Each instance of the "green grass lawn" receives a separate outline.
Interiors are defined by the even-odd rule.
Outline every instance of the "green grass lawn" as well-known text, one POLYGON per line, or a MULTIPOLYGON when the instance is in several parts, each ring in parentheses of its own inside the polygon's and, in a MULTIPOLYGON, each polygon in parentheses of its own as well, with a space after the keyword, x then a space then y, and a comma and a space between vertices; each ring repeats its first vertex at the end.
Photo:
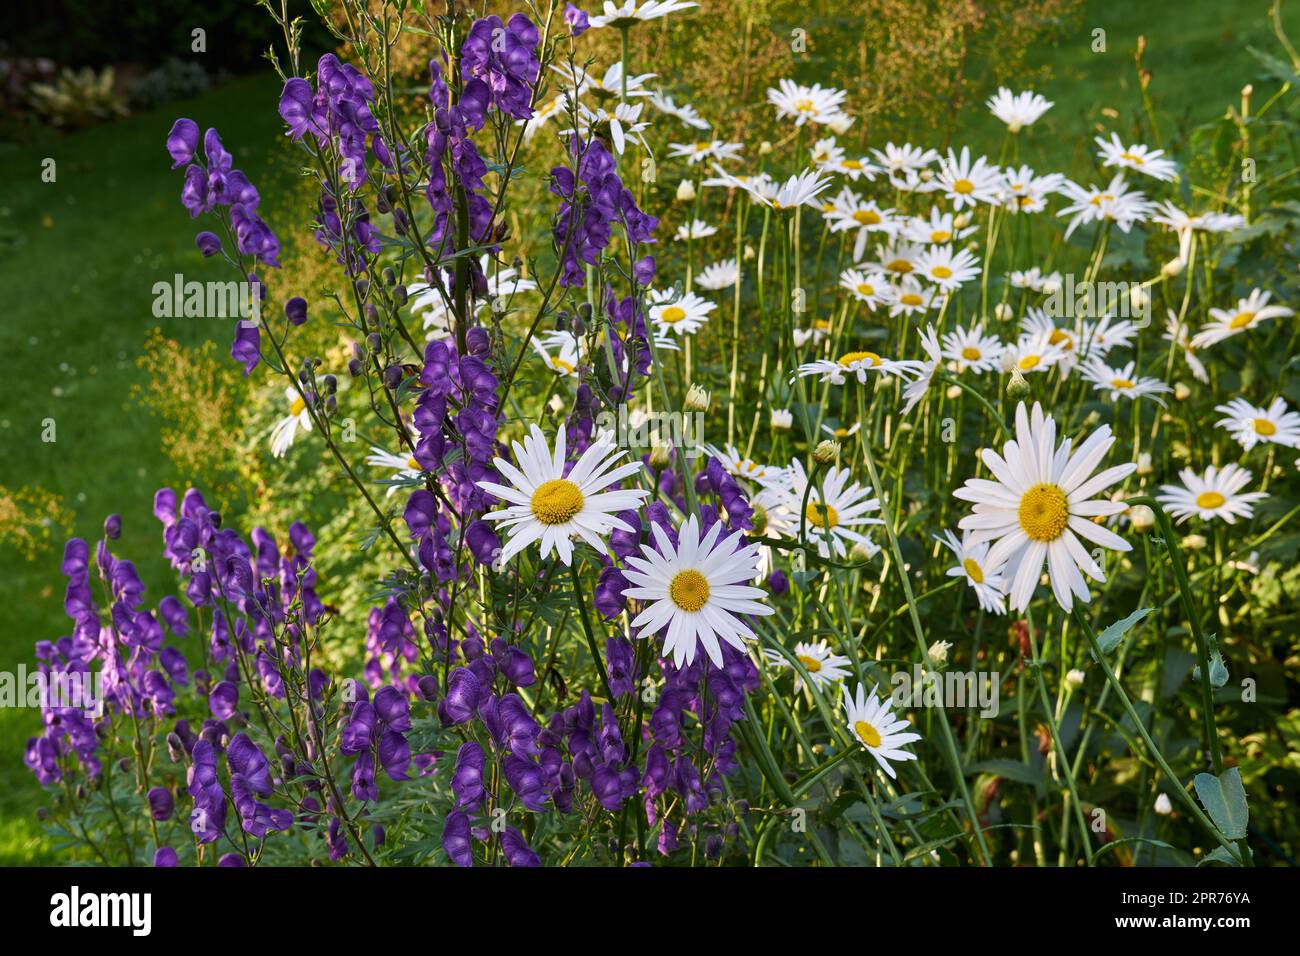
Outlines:
MULTIPOLYGON (((181 271, 188 277, 217 277, 217 266, 199 260, 192 241, 196 228, 179 204, 180 171, 171 172, 163 141, 175 115, 187 115, 220 130, 228 150, 266 195, 270 161, 282 128, 276 112, 278 84, 271 75, 232 82, 194 100, 113 124, 20 147, 0 148, 0 283, 0 353, 10 358, 0 408, 0 486, 38 485, 58 494, 76 514, 75 533, 93 541, 107 512, 121 512, 124 529, 119 551, 136 561, 154 604, 172 580, 160 556, 160 527, 151 513, 152 492, 176 479, 159 449, 158 424, 129 397, 131 385, 145 378, 135 363, 148 331, 158 324, 168 336, 192 343, 211 338, 227 350, 231 323, 194 319, 155 319, 151 310, 153 284, 181 271), (57 161, 57 182, 42 183, 40 165, 47 156, 57 161), (41 441, 42 422, 51 417, 57 425, 57 442, 41 441)), ((1154 97, 1163 111, 1165 144, 1176 143, 1180 129, 1220 114, 1259 71, 1245 44, 1272 49, 1264 0, 1107 1, 1090 3, 1078 31, 1057 47, 1034 52, 1035 61, 1052 63, 1055 78, 1043 92, 1058 105, 1033 132, 1033 157, 1053 156, 1053 167, 1078 173, 1091 167, 1092 142, 1078 135, 1098 122, 1124 131, 1140 106, 1131 56, 1137 35, 1146 34, 1154 97), (1093 53, 1090 47, 1094 27, 1107 30, 1107 53, 1093 53), (1119 122, 1101 116, 1104 106, 1120 110, 1119 122)), ((30 563, 14 553, 0 553, 0 592, 7 615, 0 633, 0 669, 11 671, 31 659, 33 642, 66 633, 57 548, 30 563)), ((25 739, 38 730, 39 714, 31 709, 0 709, 0 863, 55 861, 53 850, 42 838, 33 811, 44 799, 20 759, 25 739)), ((1002 134, 995 121, 978 109, 968 112, 976 145, 1002 134)), ((1300 40, 1300 9, 1291 9, 1287 20, 1300 40)))
MULTIPOLYGON (((237 81, 158 112, 0 152, 0 176, 6 184, 0 206, 0 230, 8 239, 0 264, 0 302, 5 303, 0 348, 10 359, 0 412, 0 486, 39 485, 59 495, 76 514, 75 533, 94 542, 106 513, 121 512, 124 528, 119 551, 135 560, 155 602, 171 578, 160 555, 161 527, 151 512, 152 492, 175 478, 159 447, 158 424, 130 396, 131 384, 145 380, 135 363, 149 330, 158 325, 166 335, 190 343, 213 337, 226 350, 231 336, 227 321, 156 318, 152 315, 153 284, 178 272, 197 278, 216 277, 216 265, 200 259, 192 241, 198 229, 178 202, 182 171, 172 171, 163 143, 174 116, 187 115, 220 131, 237 164, 265 192, 269 160, 282 128, 276 109, 279 86, 273 75, 237 81), (41 162, 48 156, 57 162, 57 182, 41 182, 41 162), (42 421, 54 419, 57 442, 42 442, 42 421)), ((56 547, 32 563, 11 552, 0 553, 0 587, 6 610, 0 637, 0 669, 14 672, 19 662, 32 663, 33 643, 69 632, 62 608, 61 553, 56 547)), ((24 741, 39 730, 39 714, 32 709, 0 709, 0 864, 52 860, 32 812, 44 799, 21 760, 24 741)))

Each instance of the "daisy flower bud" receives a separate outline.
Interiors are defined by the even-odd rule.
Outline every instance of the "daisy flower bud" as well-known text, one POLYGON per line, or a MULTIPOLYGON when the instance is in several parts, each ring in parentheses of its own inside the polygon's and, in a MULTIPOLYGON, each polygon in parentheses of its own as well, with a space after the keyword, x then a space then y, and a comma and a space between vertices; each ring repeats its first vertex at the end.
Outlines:
POLYGON ((821 464, 830 464, 836 459, 840 451, 840 447, 839 443, 828 439, 820 442, 815 448, 813 457, 815 461, 821 464))
POLYGON ((1162 792, 1157 797, 1154 803, 1154 810, 1157 814, 1166 816, 1173 813, 1173 809, 1171 801, 1168 795, 1162 792))
POLYGON ((710 394, 700 386, 692 384, 688 390, 684 404, 684 410, 688 412, 703 412, 708 410, 710 403, 710 394))
POLYGON ((952 646, 951 642, 943 641, 937 641, 931 644, 927 652, 927 657, 932 664, 938 666, 947 662, 950 650, 952 646))
POLYGON ((1086 676, 1082 670, 1078 669, 1070 669, 1065 676, 1066 684, 1070 687, 1076 689, 1083 686, 1086 676))
POLYGON ((1150 530, 1154 526, 1155 520, 1155 515, 1151 508, 1141 504, 1132 506, 1129 510, 1129 519, 1134 529, 1143 532, 1150 530))
POLYGON ((676 199, 680 202, 690 202, 694 200, 697 194, 693 182, 688 179, 683 179, 679 184, 676 193, 676 199))
POLYGON ((1185 401, 1191 394, 1191 389, 1184 383, 1178 382, 1175 386, 1174 393, 1176 401, 1185 401))
POLYGON ((657 470, 662 470, 668 467, 671 462, 671 453, 670 446, 665 441, 656 441, 650 452, 649 459, 649 464, 652 469, 657 470))
POLYGON ((773 409, 771 412, 770 425, 773 430, 780 431, 788 431, 792 428, 793 420, 791 411, 787 409, 773 409))
POLYGON ((1013 368, 1011 374, 1011 378, 1007 386, 1006 393, 1009 398, 1014 401, 1019 401, 1031 395, 1032 390, 1024 376, 1018 368, 1013 368))
POLYGON ((1014 316, 1014 311, 1007 303, 998 303, 994 311, 995 318, 1002 322, 1010 321, 1014 316))
POLYGON ((759 155, 764 156, 769 155, 773 149, 772 142, 765 140, 760 143, 759 150, 759 155))
POLYGON ((1184 537, 1181 542, 1184 548, 1191 550, 1203 550, 1208 544, 1207 540, 1203 535, 1197 534, 1189 534, 1184 537))

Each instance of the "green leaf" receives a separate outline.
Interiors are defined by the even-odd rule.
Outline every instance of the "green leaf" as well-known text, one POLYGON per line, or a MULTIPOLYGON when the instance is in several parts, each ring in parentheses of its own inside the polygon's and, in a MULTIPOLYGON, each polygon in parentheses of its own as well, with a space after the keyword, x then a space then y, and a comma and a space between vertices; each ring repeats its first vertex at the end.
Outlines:
POLYGON ((1198 867, 1213 863, 1218 863, 1229 866, 1240 866, 1239 862, 1225 847, 1219 846, 1200 860, 1197 864, 1198 867))
POLYGON ((1217 777, 1207 773, 1198 774, 1193 780, 1198 797, 1215 824, 1226 837, 1233 840, 1244 839, 1247 834, 1247 825, 1249 817, 1247 801, 1239 770, 1235 767, 1225 771, 1217 777))
POLYGON ((1097 638, 1097 642, 1103 654, 1109 654, 1118 647, 1126 633, 1153 611, 1152 607, 1138 609, 1126 617, 1106 628, 1097 638))
POLYGON ((1005 779, 1034 786, 1040 785, 1042 778, 1042 772, 1033 768, 1026 764, 1018 761, 1007 759, 991 759, 966 766, 966 772, 970 774, 987 773, 1005 779))

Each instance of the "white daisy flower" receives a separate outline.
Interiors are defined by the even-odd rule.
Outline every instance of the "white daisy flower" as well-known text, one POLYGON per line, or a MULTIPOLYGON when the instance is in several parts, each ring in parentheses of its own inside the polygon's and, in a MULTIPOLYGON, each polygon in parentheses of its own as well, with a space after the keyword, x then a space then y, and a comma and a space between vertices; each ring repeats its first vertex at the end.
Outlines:
POLYGON ((609 109, 600 105, 594 110, 580 103, 576 113, 577 127, 561 130, 560 135, 569 136, 577 132, 585 139, 598 132, 607 130, 615 153, 620 156, 625 152, 628 139, 636 139, 648 153, 651 149, 644 137, 644 132, 650 128, 650 123, 640 119, 644 104, 626 102, 617 104, 609 103, 609 109))
POLYGON ((925 251, 923 246, 907 242, 896 242, 886 246, 877 246, 878 259, 874 264, 883 271, 896 277, 907 276, 915 272, 921 256, 925 251))
POLYGON ((564 377, 576 377, 580 359, 580 349, 577 337, 566 331, 555 331, 539 340, 536 336, 532 340, 532 345, 549 369, 564 377))
POLYGON ((969 147, 963 146, 959 156, 950 149, 945 160, 941 160, 938 181, 941 188, 948 196, 956 210, 982 202, 989 204, 997 203, 1003 182, 1001 172, 981 156, 972 162, 969 147))
POLYGON ((937 207, 932 207, 928 219, 921 217, 915 217, 907 221, 902 230, 902 237, 914 243, 933 245, 948 244, 970 235, 975 229, 974 225, 963 228, 957 228, 954 223, 955 213, 943 211, 937 207))
POLYGON ((1244 227, 1246 223, 1245 217, 1239 214, 1208 212, 1194 215, 1187 213, 1166 199, 1155 206, 1156 214, 1152 216, 1152 221, 1166 225, 1172 230, 1180 234, 1196 231, 1211 233, 1227 232, 1244 227))
POLYGON ((856 231, 853 259, 860 260, 872 233, 892 234, 899 228, 892 209, 883 209, 873 201, 863 199, 846 186, 831 203, 825 217, 832 232, 856 231))
POLYGON ((721 448, 707 444, 703 447, 709 455, 718 461, 725 471, 734 477, 765 485, 785 482, 785 469, 780 467, 764 465, 741 453, 734 445, 728 444, 721 448))
POLYGON ((986 335, 979 327, 968 329, 959 327, 943 336, 944 357, 955 363, 959 372, 968 370, 978 373, 993 371, 999 368, 1004 345, 996 336, 986 335))
POLYGON ((1024 271, 1017 270, 1010 273, 1008 279, 1011 286, 1015 288, 1027 289, 1039 293, 1050 293, 1062 288, 1062 274, 1056 271, 1045 274, 1036 266, 1024 271))
POLYGON ((605 0, 602 14, 590 17, 589 22, 591 28, 613 27, 617 29, 627 29, 640 23, 664 17, 668 14, 695 7, 696 3, 683 0, 649 0, 641 4, 636 0, 626 0, 621 5, 605 0))
POLYGON ((880 166, 892 175, 908 172, 918 172, 934 163, 940 156, 934 149, 923 149, 906 143, 898 147, 889 141, 881 151, 872 147, 871 152, 880 166))
POLYGON ((518 466, 498 457, 493 461, 498 471, 511 485, 480 481, 477 486, 508 503, 508 507, 485 514, 484 518, 510 531, 499 558, 502 565, 533 542, 540 542, 542 560, 554 550, 566 566, 572 564, 573 536, 579 537, 604 554, 604 540, 612 530, 634 530, 617 516, 618 512, 637 508, 651 492, 641 489, 604 489, 644 470, 643 462, 636 461, 614 466, 627 452, 615 448, 610 433, 601 434, 566 473, 566 433, 563 423, 559 428, 553 453, 539 427, 534 424, 522 445, 517 441, 511 442, 518 466))
POLYGON ((715 291, 734 286, 739 278, 739 268, 736 258, 731 258, 708 265, 695 276, 695 284, 704 289, 711 291, 715 291))
POLYGON ((796 346, 801 348, 811 341, 815 345, 819 344, 830 334, 831 324, 829 320, 823 319, 814 320, 812 327, 806 328, 797 328, 792 330, 792 335, 796 346))
MULTIPOLYGON (((623 68, 621 62, 613 62, 599 78, 594 74, 576 65, 571 71, 565 63, 556 64, 551 67, 565 79, 566 95, 579 98, 588 95, 600 101, 615 101, 623 99, 623 68)), ((656 73, 629 74, 626 79, 626 97, 649 97, 653 92, 647 85, 647 81, 654 78, 656 73)))
POLYGON ((917 262, 917 272, 938 287, 947 291, 957 290, 964 283, 978 276, 981 271, 978 258, 967 249, 961 249, 954 253, 952 246, 947 244, 940 246, 931 246, 922 253, 917 262))
POLYGON ((1122 396, 1135 400, 1142 397, 1151 397, 1162 406, 1166 403, 1157 396, 1174 391, 1171 387, 1158 379, 1151 377, 1140 377, 1135 374, 1135 362, 1131 361, 1121 367, 1110 367, 1099 359, 1093 359, 1082 366, 1081 373, 1085 379, 1093 383, 1096 390, 1105 393, 1114 401, 1122 396))
POLYGON ((767 596, 764 590, 744 584, 756 577, 759 559, 759 546, 743 544, 743 532, 737 531, 720 541, 723 524, 716 521, 701 541, 697 519, 692 514, 680 528, 676 548, 658 523, 649 523, 658 549, 644 543, 641 547, 644 557, 628 556, 623 574, 632 585, 623 591, 625 597, 649 603, 630 623, 644 639, 667 629, 662 655, 672 657, 677 668, 690 665, 694 660, 700 645, 716 667, 724 665, 719 639, 744 652, 744 641, 756 638, 740 615, 768 616, 774 611, 756 600, 767 596))
POLYGON ((688 335, 697 331, 709 318, 709 314, 717 308, 716 304, 705 299, 692 292, 680 293, 674 289, 652 290, 648 294, 649 317, 660 334, 688 335))
MULTIPOLYGON (((413 455, 392 453, 381 447, 371 445, 371 454, 366 457, 365 463, 372 467, 383 468, 392 470, 396 479, 418 479, 423 471, 422 467, 413 455)), ((401 484, 392 484, 388 488, 386 495, 390 498, 401 489, 401 484)), ((411 432, 414 440, 418 441, 418 436, 412 428, 411 432)))
POLYGON ((1100 583, 1106 576, 1078 538, 1112 550, 1129 551, 1129 542, 1091 520, 1123 511, 1125 504, 1092 497, 1132 473, 1137 464, 1126 463, 1092 474, 1116 440, 1107 425, 1099 428, 1071 454, 1071 439, 1056 444, 1056 422, 1035 403, 1030 414, 1022 401, 1016 409, 1016 438, 1005 443, 1002 457, 991 449, 983 449, 982 458, 995 480, 969 479, 953 496, 974 503, 973 513, 959 520, 959 529, 972 532, 971 544, 994 541, 986 560, 990 566, 1006 565, 1012 585, 1009 593, 1013 610, 1022 611, 1027 607, 1046 560, 1051 588, 1062 609, 1071 610, 1076 595, 1086 603, 1091 596, 1081 571, 1100 583))
POLYGON ((679 241, 694 240, 706 238, 717 233, 719 228, 697 219, 679 226, 675 234, 674 238, 679 241))
POLYGON ((1059 345, 1053 344, 1050 340, 1050 332, 1049 333, 1023 334, 1015 341, 1006 345, 1000 358, 1001 367, 1009 370, 1013 367, 1023 373, 1044 372, 1066 359, 1066 354, 1059 345))
POLYGON ((901 414, 908 415, 927 393, 935 375, 943 362, 942 347, 932 325, 928 325, 920 337, 927 359, 921 362, 921 370, 917 377, 905 386, 902 392, 904 403, 901 414))
POLYGON ((1039 176, 1028 166, 1004 169, 1004 190, 1002 201, 1005 208, 1014 213, 1038 213, 1046 209, 1046 196, 1058 191, 1066 179, 1061 174, 1053 173, 1039 176))
POLYGON ((829 558, 832 552, 842 559, 854 545, 861 544, 873 554, 880 549, 860 529, 884 523, 881 519, 869 516, 880 509, 880 504, 869 489, 852 482, 849 470, 831 467, 822 474, 821 487, 809 487, 808 478, 801 461, 794 459, 787 471, 788 482, 783 489, 787 505, 795 515, 795 536, 803 529, 809 541, 815 543, 822 558, 829 558), (807 507, 803 502, 807 493, 807 507))
POLYGON ((791 429, 793 425, 793 418, 791 410, 787 409, 777 409, 773 408, 770 413, 770 426, 773 430, 782 431, 787 431, 791 429))
POLYGON ((1015 94, 1005 87, 999 87, 997 93, 989 98, 986 105, 992 114, 1008 126, 1009 133, 1018 133, 1025 127, 1030 126, 1055 104, 1030 90, 1015 94))
POLYGON ((1081 355, 1104 356, 1117 347, 1125 347, 1130 346, 1138 331, 1138 325, 1128 320, 1121 320, 1111 316, 1104 316, 1098 321, 1084 321, 1079 351, 1081 355))
POLYGON ((888 300, 890 287, 888 280, 882 272, 861 270, 856 268, 851 268, 842 272, 839 285, 850 292, 854 299, 865 304, 872 312, 888 300))
POLYGON ((778 119, 793 119, 797 127, 809 122, 826 124, 843 114, 842 106, 847 96, 845 91, 832 88, 824 88, 815 82, 812 86, 802 85, 788 79, 781 79, 776 89, 767 89, 767 101, 776 107, 778 119))
POLYGON ((715 139, 707 141, 699 141, 686 144, 668 143, 668 155, 672 158, 686 158, 691 165, 707 160, 735 160, 740 158, 740 153, 744 147, 739 143, 729 143, 715 139))
POLYGON ((1182 523, 1195 515, 1207 521, 1217 517, 1232 525, 1238 517, 1249 519, 1253 517, 1253 503, 1268 497, 1265 492, 1240 492, 1252 480, 1252 473, 1234 464, 1227 464, 1221 470, 1211 465, 1202 477, 1189 467, 1179 472, 1184 486, 1162 485, 1157 500, 1182 523))
POLYGON ((1248 297, 1240 299, 1233 310, 1209 308, 1211 321, 1202 326, 1191 341, 1192 347, 1199 349, 1214 345, 1228 338, 1253 328, 1270 319, 1295 315, 1293 310, 1285 306, 1268 304, 1272 293, 1255 288, 1248 297))
POLYGON ((843 686, 843 703, 848 727, 854 736, 872 755, 891 779, 896 778, 896 772, 890 761, 916 760, 916 754, 899 748, 921 739, 919 734, 905 731, 911 721, 897 719, 892 711, 892 700, 888 697, 880 700, 874 693, 868 701, 863 686, 858 685, 855 697, 851 696, 847 686, 843 686))
POLYGON ((306 403, 293 386, 288 386, 284 393, 289 406, 289 414, 276 422, 270 433, 270 443, 273 457, 279 458, 284 457, 288 449, 293 444, 298 428, 308 433, 312 428, 311 418, 306 403))
POLYGON ((1134 223, 1145 220, 1153 208, 1141 191, 1130 191, 1122 173, 1116 175, 1105 188, 1093 186, 1085 188, 1066 179, 1058 190, 1072 202, 1057 212, 1058 217, 1072 216, 1065 234, 1066 239, 1081 225, 1093 222, 1112 221, 1126 234, 1134 223))
POLYGON ((1216 406, 1216 411, 1223 413, 1226 417, 1217 422, 1217 426, 1226 429, 1245 451, 1250 451, 1257 443, 1272 443, 1294 448, 1300 448, 1300 413, 1288 411, 1285 400, 1278 397, 1266 408, 1253 405, 1239 397, 1224 405, 1216 406))
MULTIPOLYGON (((812 682, 820 691, 830 686, 843 680, 851 672, 846 668, 851 662, 849 658, 835 654, 826 641, 814 642, 797 642, 794 649, 794 655, 807 671, 812 682)), ((770 665, 778 668, 794 670, 793 665, 779 652, 773 649, 765 649, 763 653, 770 665)), ((794 684, 796 693, 803 689, 803 678, 796 670, 794 684)))
POLYGON ((816 168, 841 161, 846 155, 844 149, 838 146, 835 135, 816 140, 810 151, 810 161, 816 168))
POLYGON ((1103 162, 1104 166, 1120 167, 1134 170, 1162 181, 1170 181, 1177 178, 1177 168, 1173 161, 1163 157, 1163 150, 1151 150, 1146 145, 1134 144, 1126 147, 1113 132, 1109 141, 1099 136, 1094 139, 1099 147, 1097 155, 1103 162))
POLYGON ((1007 583, 1003 573, 1003 566, 994 567, 988 563, 989 542, 973 543, 971 532, 964 532, 960 540, 949 530, 945 530, 942 535, 934 538, 955 554, 958 564, 947 571, 946 576, 964 578, 975 592, 979 605, 987 613, 1000 615, 1005 613, 1005 594, 1007 583))
POLYGON ((886 377, 896 375, 906 380, 921 374, 920 362, 885 358, 874 352, 862 350, 848 352, 836 359, 826 359, 800 365, 797 371, 798 377, 819 376, 823 383, 843 385, 848 374, 854 376, 859 383, 865 383, 868 372, 874 372, 886 377))
POLYGON ((656 109, 679 120, 684 124, 695 129, 706 130, 710 128, 711 124, 700 116, 693 106, 686 104, 678 105, 668 96, 661 91, 655 91, 650 94, 649 100, 656 109))
POLYGON ((944 300, 944 294, 939 287, 923 287, 915 278, 908 276, 896 285, 889 287, 887 301, 890 316, 923 314, 942 305, 944 300))

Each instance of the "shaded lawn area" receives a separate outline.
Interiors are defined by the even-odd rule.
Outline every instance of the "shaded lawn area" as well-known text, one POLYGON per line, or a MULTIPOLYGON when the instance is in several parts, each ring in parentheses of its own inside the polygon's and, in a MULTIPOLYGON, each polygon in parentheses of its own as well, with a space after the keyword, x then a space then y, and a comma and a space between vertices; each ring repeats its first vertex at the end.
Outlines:
MULTIPOLYGON (((131 385, 147 379, 136 363, 150 328, 190 344, 212 337, 225 352, 232 336, 231 321, 153 317, 153 286, 179 272, 192 279, 229 278, 223 264, 201 260, 192 240, 199 228, 178 203, 183 170, 172 171, 163 143, 174 118, 183 114, 220 131, 224 144, 265 197, 271 190, 268 167, 283 127, 276 111, 280 85, 273 74, 235 81, 197 97, 115 123, 16 147, 0 148, 0 297, 4 305, 0 349, 10 360, 0 406, 0 484, 9 489, 37 485, 57 494, 76 515, 74 533, 94 544, 106 513, 121 512, 124 530, 117 552, 136 561, 153 606, 174 579, 161 556, 161 527, 150 509, 155 488, 178 479, 160 451, 159 425, 130 395, 131 385), (41 182, 41 163, 48 156, 57 162, 57 182, 41 182), (54 419, 57 441, 42 442, 43 420, 54 419)), ((60 573, 61 543, 31 563, 9 550, 0 553, 0 592, 6 612, 0 635, 0 670, 14 672, 21 661, 31 667, 33 643, 70 632, 61 607, 65 582, 60 573)), ((46 800, 21 759, 25 740, 39 730, 38 710, 5 708, 0 709, 0 863, 54 861, 54 850, 42 837, 33 811, 46 800)))

